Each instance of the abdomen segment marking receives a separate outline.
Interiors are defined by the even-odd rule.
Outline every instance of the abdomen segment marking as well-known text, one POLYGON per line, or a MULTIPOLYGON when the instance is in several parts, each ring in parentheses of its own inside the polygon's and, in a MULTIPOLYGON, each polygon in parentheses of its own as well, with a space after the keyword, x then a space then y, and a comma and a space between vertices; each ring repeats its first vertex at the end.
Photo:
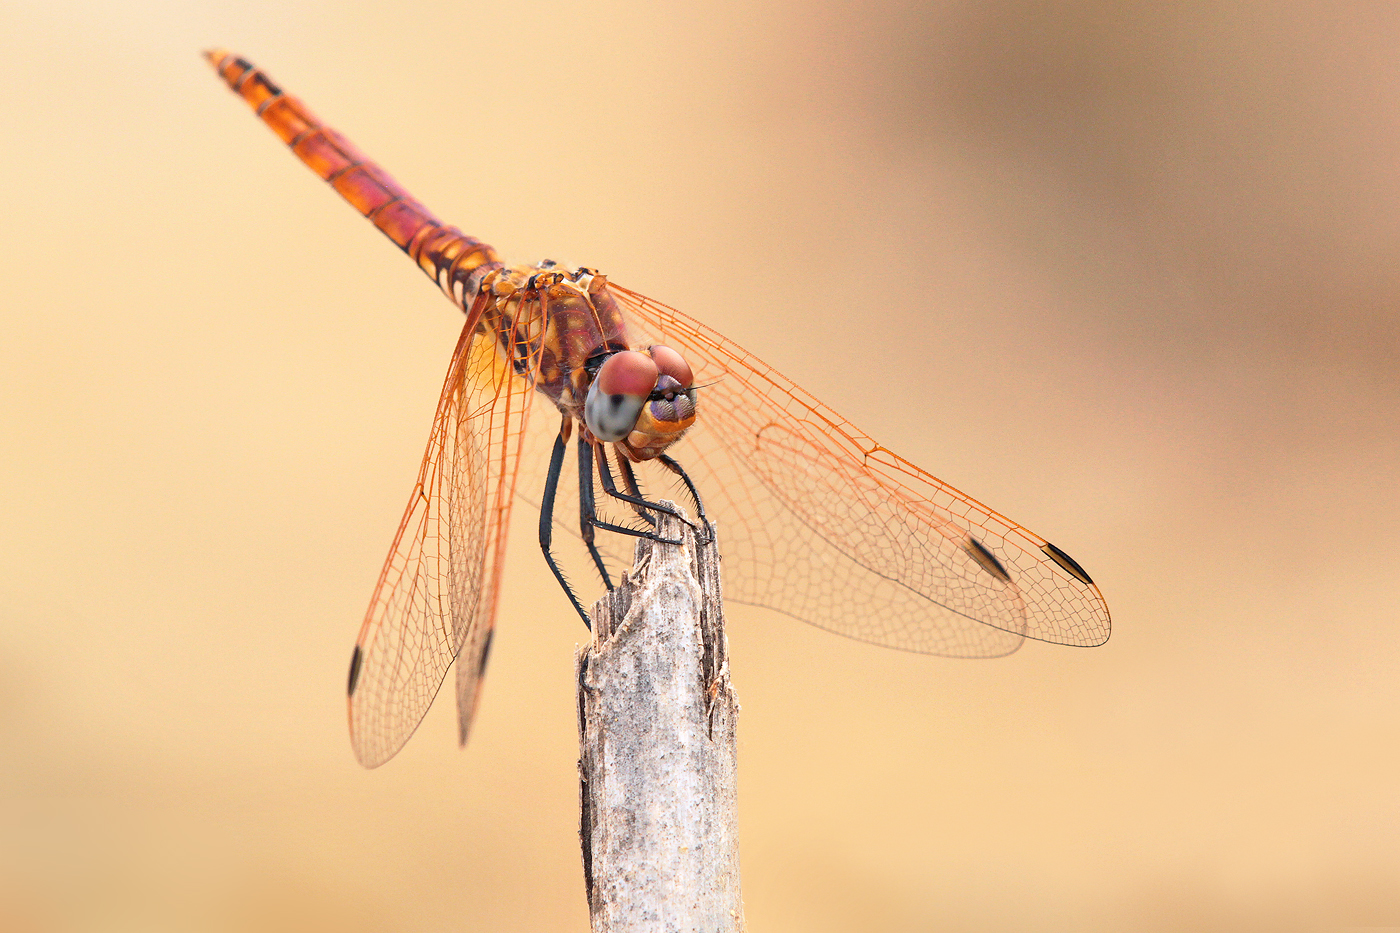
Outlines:
POLYGON ((286 94, 264 73, 247 61, 220 49, 205 54, 229 88, 243 98, 278 137, 311 169, 415 261, 452 300, 468 310, 487 271, 501 265, 493 248, 443 223, 392 178, 339 133, 325 125, 296 98, 286 94))

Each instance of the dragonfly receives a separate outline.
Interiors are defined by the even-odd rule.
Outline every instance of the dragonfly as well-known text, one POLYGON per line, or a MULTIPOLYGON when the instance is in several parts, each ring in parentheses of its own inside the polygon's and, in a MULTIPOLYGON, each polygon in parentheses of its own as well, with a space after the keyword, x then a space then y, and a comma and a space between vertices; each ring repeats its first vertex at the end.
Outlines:
POLYGON ((1029 639, 1071 646, 1100 646, 1110 637, 1110 612, 1096 583, 1065 551, 890 451, 737 343, 681 312, 614 283, 597 270, 552 262, 506 265, 492 247, 441 221, 350 142, 246 60, 225 50, 204 53, 220 77, 302 161, 401 249, 466 316, 441 392, 416 483, 375 587, 352 654, 347 687, 353 753, 364 766, 376 767, 395 755, 421 723, 454 662, 459 739, 465 745, 478 703, 499 602, 509 521, 521 472, 542 470, 539 537, 544 558, 586 626, 590 619, 555 555, 555 525, 570 529, 607 589, 613 586, 608 566, 626 566, 629 541, 651 536, 652 513, 673 508, 644 494, 645 485, 668 482, 720 529, 727 601, 760 606, 850 638, 906 651, 956 658, 1005 657, 1029 639), (570 445, 577 456, 577 478, 562 483, 570 445), (630 521, 612 521, 614 508, 630 521))

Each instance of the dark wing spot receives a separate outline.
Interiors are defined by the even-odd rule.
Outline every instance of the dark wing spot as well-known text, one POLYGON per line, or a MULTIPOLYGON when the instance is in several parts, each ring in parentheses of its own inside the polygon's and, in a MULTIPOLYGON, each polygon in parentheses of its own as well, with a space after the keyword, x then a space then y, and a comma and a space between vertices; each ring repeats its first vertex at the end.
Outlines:
POLYGON ((1093 581, 1082 567, 1071 557, 1053 544, 1046 542, 1042 547, 1043 551, 1063 569, 1086 585, 1093 585, 1093 581))
POLYGON ((348 684, 348 694, 353 696, 361 669, 363 658, 363 654, 358 644, 353 650, 349 673, 348 684))
POLYGON ((490 629, 486 634, 478 669, 478 678, 484 676, 484 674, 492 645, 494 634, 494 629, 490 629))
POLYGON ((965 551, 978 562, 982 568, 1004 583, 1010 583, 1009 575, 997 557, 976 539, 969 534, 965 538, 963 545, 965 551))

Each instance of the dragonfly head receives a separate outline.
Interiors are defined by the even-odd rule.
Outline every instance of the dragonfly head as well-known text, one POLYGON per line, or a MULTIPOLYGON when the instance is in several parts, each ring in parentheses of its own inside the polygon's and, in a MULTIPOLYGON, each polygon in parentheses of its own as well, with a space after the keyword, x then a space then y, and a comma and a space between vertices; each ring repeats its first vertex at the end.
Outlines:
POLYGON ((630 459, 637 461, 654 459, 690 427, 696 417, 696 392, 690 367, 676 351, 664 346, 653 346, 644 351, 626 350, 613 353, 603 361, 589 387, 584 408, 584 420, 590 432, 601 441, 618 443, 630 459))

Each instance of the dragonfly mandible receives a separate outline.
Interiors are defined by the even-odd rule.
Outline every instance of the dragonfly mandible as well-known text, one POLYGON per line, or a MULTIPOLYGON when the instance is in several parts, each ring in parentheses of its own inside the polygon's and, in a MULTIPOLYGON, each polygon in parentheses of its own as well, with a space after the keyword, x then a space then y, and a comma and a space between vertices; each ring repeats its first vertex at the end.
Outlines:
POLYGON ((1107 641, 1111 620, 1102 593, 1079 564, 1051 543, 894 454, 736 343, 678 311, 615 284, 591 268, 566 269, 552 261, 507 267, 491 247, 443 223, 349 142, 244 59, 222 50, 205 53, 219 75, 305 163, 411 258, 468 318, 454 350, 415 487, 376 585, 353 652, 347 693, 352 744, 359 762, 371 768, 391 758, 416 730, 455 660, 460 741, 466 743, 494 630, 509 520, 521 464, 549 451, 541 504, 540 541, 546 560, 586 625, 588 616, 553 556, 554 515, 573 514, 589 561, 611 589, 607 565, 626 566, 629 536, 649 535, 647 521, 622 526, 599 513, 600 502, 618 500, 643 518, 662 506, 644 496, 641 475, 674 482, 720 528, 728 600, 770 609, 850 638, 914 652, 963 658, 1007 656, 1028 639, 1091 647, 1107 641), (578 482, 560 483, 571 440, 578 454, 578 482), (531 415, 542 395, 554 414, 531 415))

